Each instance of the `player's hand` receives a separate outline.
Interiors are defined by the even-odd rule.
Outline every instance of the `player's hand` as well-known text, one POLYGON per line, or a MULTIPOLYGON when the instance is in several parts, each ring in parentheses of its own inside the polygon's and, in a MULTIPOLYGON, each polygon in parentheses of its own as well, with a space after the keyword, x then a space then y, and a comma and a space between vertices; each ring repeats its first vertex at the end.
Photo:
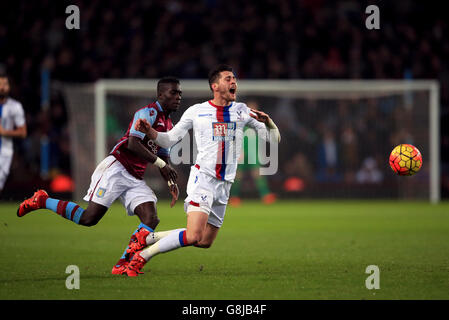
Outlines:
POLYGON ((169 190, 171 195, 172 195, 172 199, 170 205, 170 207, 173 207, 178 199, 179 195, 179 189, 177 184, 170 181, 168 182, 169 186, 169 190))
POLYGON ((259 122, 263 122, 263 123, 267 124, 270 118, 269 117, 267 114, 261 111, 257 110, 251 108, 250 116, 259 121, 259 122))
POLYGON ((135 130, 147 134, 147 133, 151 127, 151 126, 147 120, 145 119, 138 119, 135 125, 135 130))
POLYGON ((161 174, 163 177, 167 182, 171 181, 172 183, 176 183, 177 179, 177 172, 167 163, 164 167, 160 169, 161 174))
POLYGON ((151 140, 155 140, 157 136, 157 131, 152 128, 149 122, 145 119, 138 119, 136 122, 135 126, 135 130, 146 134, 151 140))

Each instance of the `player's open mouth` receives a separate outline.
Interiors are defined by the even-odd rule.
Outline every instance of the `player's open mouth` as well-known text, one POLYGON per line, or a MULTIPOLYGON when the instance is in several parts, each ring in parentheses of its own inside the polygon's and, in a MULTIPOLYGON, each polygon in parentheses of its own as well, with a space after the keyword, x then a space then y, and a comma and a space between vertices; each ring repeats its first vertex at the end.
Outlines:
POLYGON ((232 88, 229 90, 231 94, 235 94, 236 92, 236 88, 232 88))

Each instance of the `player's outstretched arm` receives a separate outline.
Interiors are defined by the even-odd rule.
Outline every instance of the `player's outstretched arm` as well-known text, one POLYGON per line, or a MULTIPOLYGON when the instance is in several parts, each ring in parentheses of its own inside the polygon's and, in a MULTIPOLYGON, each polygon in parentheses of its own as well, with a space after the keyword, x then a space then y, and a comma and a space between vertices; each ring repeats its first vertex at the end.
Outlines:
POLYGON ((149 139, 153 140, 160 146, 164 148, 168 148, 180 141, 191 127, 191 125, 182 120, 171 130, 167 132, 159 132, 152 128, 148 121, 145 119, 139 119, 135 125, 135 130, 145 133, 149 139))
POLYGON ((264 123, 267 128, 273 132, 279 144, 281 139, 281 138, 279 130, 271 118, 265 113, 259 110, 251 109, 250 116, 260 122, 264 123))

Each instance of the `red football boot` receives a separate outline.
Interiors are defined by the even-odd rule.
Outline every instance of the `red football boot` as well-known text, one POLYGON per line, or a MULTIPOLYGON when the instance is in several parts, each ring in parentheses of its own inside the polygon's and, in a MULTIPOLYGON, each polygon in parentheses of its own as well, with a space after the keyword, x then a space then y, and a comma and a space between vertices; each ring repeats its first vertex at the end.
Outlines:
POLYGON ((143 250, 147 245, 146 240, 147 236, 151 233, 146 229, 144 228, 140 228, 134 235, 131 240, 135 240, 134 241, 130 241, 129 246, 128 244, 127 255, 128 259, 132 259, 134 254, 139 251, 143 250))
POLYGON ((147 261, 142 257, 140 255, 140 251, 139 251, 134 254, 134 255, 131 261, 130 261, 123 274, 125 274, 130 277, 135 277, 139 275, 145 273, 141 271, 145 265, 147 261))
POLYGON ((119 259, 117 263, 113 267, 111 273, 117 275, 124 274, 127 266, 133 257, 136 252, 141 250, 146 247, 146 238, 150 232, 144 228, 140 228, 136 233, 132 235, 130 240, 128 246, 124 259, 119 259))
POLYGON ((129 261, 125 259, 119 259, 119 260, 116 265, 113 266, 112 271, 111 273, 114 275, 119 275, 124 274, 129 263, 129 261))
POLYGON ((24 200, 20 205, 17 211, 17 215, 18 217, 22 217, 28 213, 35 210, 45 208, 45 203, 47 199, 49 196, 45 190, 39 190, 35 192, 33 196, 28 199, 24 200))

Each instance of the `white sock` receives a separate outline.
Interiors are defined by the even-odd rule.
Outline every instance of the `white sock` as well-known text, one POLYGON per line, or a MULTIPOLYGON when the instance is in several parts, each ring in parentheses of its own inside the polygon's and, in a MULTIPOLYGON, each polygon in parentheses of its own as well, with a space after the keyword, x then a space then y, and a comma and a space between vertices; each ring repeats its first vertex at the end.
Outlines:
POLYGON ((186 245, 185 235, 186 229, 177 229, 173 230, 166 235, 164 237, 148 248, 140 252, 140 256, 144 258, 147 261, 157 254, 174 250, 181 247, 186 245))
POLYGON ((171 232, 185 230, 185 229, 180 228, 182 229, 177 229, 165 231, 155 232, 150 232, 146 239, 146 243, 148 245, 146 246, 151 245, 157 242, 161 239, 165 237, 171 233, 171 232))

